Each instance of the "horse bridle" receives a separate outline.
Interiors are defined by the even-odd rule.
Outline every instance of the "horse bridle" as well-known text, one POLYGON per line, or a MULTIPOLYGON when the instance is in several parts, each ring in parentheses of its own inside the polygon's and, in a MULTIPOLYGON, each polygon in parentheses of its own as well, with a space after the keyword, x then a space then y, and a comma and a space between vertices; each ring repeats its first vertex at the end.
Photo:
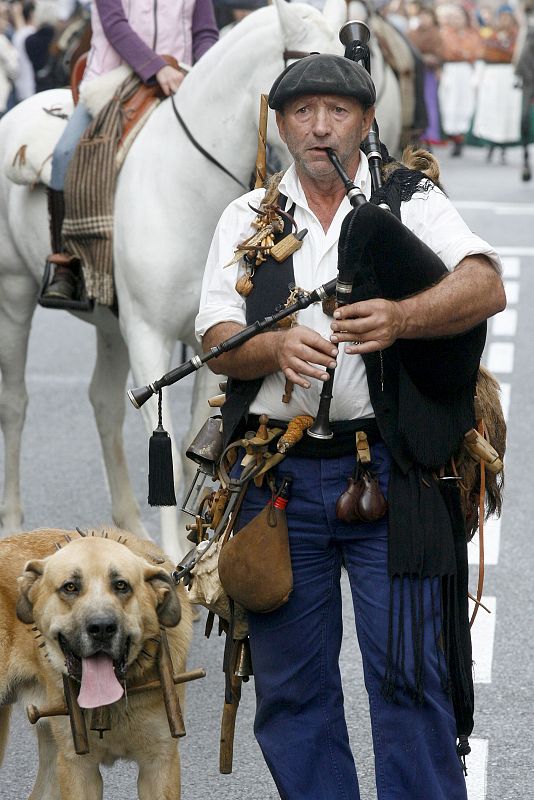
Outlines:
POLYGON ((238 178, 211 154, 198 142, 189 129, 179 112, 176 106, 174 96, 171 95, 171 100, 173 111, 181 127, 189 140, 193 145, 209 162, 213 164, 247 191, 249 188, 238 178))

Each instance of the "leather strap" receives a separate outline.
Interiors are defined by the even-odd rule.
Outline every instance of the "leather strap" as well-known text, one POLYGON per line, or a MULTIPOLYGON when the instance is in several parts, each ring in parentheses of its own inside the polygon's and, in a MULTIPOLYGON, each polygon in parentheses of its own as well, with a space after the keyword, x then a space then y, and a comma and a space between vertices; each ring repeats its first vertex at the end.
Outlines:
POLYGON ((288 50, 287 48, 283 53, 284 64, 287 68, 288 63, 287 62, 291 60, 301 59, 306 57, 312 54, 308 51, 288 50))
MULTIPOLYGON (((470 629, 473 625, 479 608, 482 604, 481 601, 484 583, 484 571, 485 567, 484 560, 484 524, 485 502, 485 465, 482 459, 480 461, 480 481, 479 504, 479 561, 478 578, 476 598, 471 596, 475 605, 470 620, 470 629)), ((483 420, 480 420, 478 427, 479 433, 485 437, 485 428, 483 420)))
POLYGON ((171 97, 172 108, 177 119, 189 140, 200 153, 209 161, 240 185, 246 191, 248 191, 248 187, 225 167, 218 160, 202 147, 198 141, 194 137, 188 128, 185 122, 178 111, 175 104, 174 96, 171 97))

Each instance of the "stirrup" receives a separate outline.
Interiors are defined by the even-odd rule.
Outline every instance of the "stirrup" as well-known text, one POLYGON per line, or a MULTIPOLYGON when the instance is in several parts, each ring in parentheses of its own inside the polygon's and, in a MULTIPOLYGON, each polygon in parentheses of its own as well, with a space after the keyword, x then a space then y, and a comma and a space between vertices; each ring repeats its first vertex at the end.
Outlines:
POLYGON ((76 283, 76 296, 72 298, 52 297, 46 297, 46 291, 51 284, 52 272, 52 265, 56 266, 51 260, 47 259, 42 283, 39 292, 37 300, 38 304, 45 308, 64 309, 62 310, 93 312, 94 308, 94 300, 87 297, 84 283, 81 274, 74 276, 76 283))

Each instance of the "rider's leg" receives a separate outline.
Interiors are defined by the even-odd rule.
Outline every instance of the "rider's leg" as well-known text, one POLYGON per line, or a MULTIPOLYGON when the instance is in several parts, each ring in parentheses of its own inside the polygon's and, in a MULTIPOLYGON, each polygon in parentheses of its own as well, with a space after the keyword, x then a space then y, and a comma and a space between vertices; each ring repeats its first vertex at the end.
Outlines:
POLYGON ((75 293, 76 282, 69 265, 71 259, 63 251, 61 233, 65 211, 63 190, 67 169, 72 158, 76 147, 83 133, 90 123, 92 118, 89 112, 83 104, 79 103, 75 109, 54 151, 52 161, 52 173, 50 185, 48 192, 48 205, 50 224, 52 255, 48 260, 56 264, 53 280, 44 292, 45 296, 71 299, 75 293))
POLYGON ((88 109, 80 101, 74 110, 65 129, 54 150, 52 161, 52 171, 50 184, 50 188, 57 191, 63 191, 67 169, 74 153, 76 147, 82 135, 92 120, 92 117, 88 109))

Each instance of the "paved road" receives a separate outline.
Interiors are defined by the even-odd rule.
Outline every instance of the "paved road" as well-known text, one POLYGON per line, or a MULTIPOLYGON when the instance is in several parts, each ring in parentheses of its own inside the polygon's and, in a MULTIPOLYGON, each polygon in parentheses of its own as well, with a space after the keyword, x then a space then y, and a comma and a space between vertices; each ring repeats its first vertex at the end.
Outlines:
MULTIPOLYGON (((534 206, 532 187, 519 182, 519 153, 510 155, 510 166, 486 165, 483 152, 469 148, 460 160, 440 152, 445 186, 471 227, 498 247, 504 257, 510 309, 491 324, 486 359, 502 381, 509 418, 506 504, 502 522, 488 530, 487 603, 496 610, 490 619, 480 612, 475 635, 477 710, 474 748, 469 777, 469 800, 531 800, 534 796, 531 774, 531 754, 534 749, 532 718, 531 612, 532 606, 528 569, 534 558, 534 542, 531 532, 532 507, 530 435, 534 390, 534 361, 531 356, 534 316, 529 312, 534 302, 534 240, 532 233, 534 206)), ((28 369, 30 404, 25 432, 22 475, 26 510, 25 529, 44 526, 75 527, 110 521, 107 489, 87 392, 94 351, 92 330, 63 312, 39 311, 35 314, 28 369)), ((245 686, 238 719, 233 776, 218 774, 218 737, 223 694, 222 641, 214 637, 205 640, 201 621, 196 627, 189 665, 207 667, 208 678, 189 686, 186 719, 188 735, 182 742, 183 797, 204 800, 215 794, 222 800, 273 800, 278 797, 252 735, 253 685, 245 686)), ((361 667, 348 601, 345 622, 347 634, 342 653, 349 728, 361 780, 362 799, 375 799, 372 756, 361 667)), ((32 731, 21 713, 16 714, 5 764, 0 773, 0 800, 22 800, 29 795, 35 772, 35 750, 32 731)), ((131 408, 127 409, 126 438, 132 478, 139 499, 146 495, 146 439, 139 415, 131 408)), ((131 800, 136 796, 134 768, 122 763, 105 771, 105 799, 131 800)), ((191 386, 183 385, 168 392, 178 433, 183 433, 191 386)), ((157 531, 157 515, 146 508, 145 520, 154 535, 157 531)), ((473 566, 472 587, 477 583, 473 566)))

